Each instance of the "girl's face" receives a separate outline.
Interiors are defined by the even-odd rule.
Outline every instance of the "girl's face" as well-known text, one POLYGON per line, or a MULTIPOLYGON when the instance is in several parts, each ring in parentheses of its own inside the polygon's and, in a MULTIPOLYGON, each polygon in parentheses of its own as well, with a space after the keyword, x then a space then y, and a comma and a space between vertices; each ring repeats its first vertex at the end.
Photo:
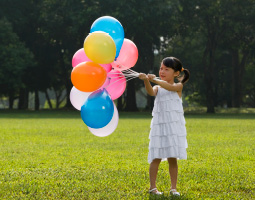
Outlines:
POLYGON ((162 78, 160 79, 171 83, 173 82, 175 77, 179 75, 179 74, 178 70, 176 73, 172 68, 167 67, 162 63, 161 62, 161 66, 159 70, 159 77, 162 78))

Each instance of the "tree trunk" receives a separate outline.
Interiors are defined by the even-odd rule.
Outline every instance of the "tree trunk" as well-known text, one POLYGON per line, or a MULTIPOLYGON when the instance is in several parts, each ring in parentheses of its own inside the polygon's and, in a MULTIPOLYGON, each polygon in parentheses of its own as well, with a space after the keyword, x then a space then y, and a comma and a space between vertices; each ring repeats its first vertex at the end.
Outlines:
POLYGON ((53 90, 55 94, 56 105, 56 109, 60 109, 59 108, 61 102, 60 97, 61 99, 61 93, 62 93, 60 89, 58 90, 56 90, 53 86, 53 90))
POLYGON ((243 56, 241 62, 240 62, 238 50, 232 50, 232 103, 233 107, 241 108, 240 107, 242 103, 242 84, 243 76, 245 69, 245 65, 248 57, 248 53, 243 53, 243 56))
POLYGON ((70 95, 69 94, 72 88, 72 86, 71 82, 68 84, 69 83, 65 84, 66 92, 67 96, 66 94, 66 103, 64 107, 67 108, 73 108, 73 107, 70 101, 70 95))
POLYGON ((127 91, 126 106, 125 110, 128 111, 138 111, 138 109, 136 103, 136 99, 135 84, 135 80, 130 80, 127 84, 127 91))
POLYGON ((14 95, 11 91, 9 94, 9 109, 13 109, 14 100, 15 98, 14 99, 14 95))
POLYGON ((65 90, 60 90, 62 89, 56 90, 54 89, 56 100, 56 109, 59 109, 60 106, 63 101, 67 98, 67 94, 64 95, 63 92, 65 93, 65 90))
POLYGON ((35 90, 35 100, 34 105, 35 105, 34 109, 37 110, 39 110, 40 105, 39 96, 39 91, 37 90, 35 90))
POLYGON ((203 61, 202 61, 204 69, 204 79, 206 87, 206 93, 207 109, 207 113, 215 113, 215 109, 214 108, 216 100, 215 83, 214 84, 215 81, 214 76, 219 74, 216 74, 214 69, 215 61, 215 55, 217 47, 217 44, 218 38, 221 38, 221 33, 218 29, 219 25, 219 19, 220 18, 216 17, 212 20, 208 17, 206 18, 207 28, 207 34, 208 32, 207 38, 207 42, 203 57, 203 61))
POLYGON ((213 66, 212 51, 208 46, 204 52, 203 60, 202 61, 204 69, 204 80, 206 88, 206 99, 207 113, 215 113, 214 104, 214 93, 213 76, 213 69, 212 71, 213 66), (209 63, 206 62, 208 56, 209 54, 209 63))
POLYGON ((24 88, 22 88, 21 90, 20 88, 19 94, 19 98, 18 109, 28 109, 28 95, 29 95, 28 91, 24 88))
POLYGON ((47 89, 45 91, 45 95, 50 108, 51 110, 53 108, 52 105, 50 98, 48 94, 47 89))
POLYGON ((123 109, 123 104, 122 99, 123 99, 121 95, 117 100, 117 107, 118 111, 122 111, 123 109))
POLYGON ((239 82, 238 79, 238 67, 239 59, 238 50, 232 50, 232 106, 235 107, 239 107, 238 102, 240 101, 236 100, 239 98, 237 93, 239 92, 237 90, 239 82))

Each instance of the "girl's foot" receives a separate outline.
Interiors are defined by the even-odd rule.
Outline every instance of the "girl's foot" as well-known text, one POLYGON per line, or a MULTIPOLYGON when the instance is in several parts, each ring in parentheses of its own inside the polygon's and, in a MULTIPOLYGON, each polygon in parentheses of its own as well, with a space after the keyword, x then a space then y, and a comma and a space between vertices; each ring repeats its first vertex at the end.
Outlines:
POLYGON ((178 193, 176 189, 171 189, 170 191, 170 195, 179 196, 180 196, 180 195, 179 191, 178 193))
POLYGON ((150 194, 161 195, 164 193, 162 192, 160 192, 156 189, 158 188, 154 188, 150 190, 149 191, 150 194))

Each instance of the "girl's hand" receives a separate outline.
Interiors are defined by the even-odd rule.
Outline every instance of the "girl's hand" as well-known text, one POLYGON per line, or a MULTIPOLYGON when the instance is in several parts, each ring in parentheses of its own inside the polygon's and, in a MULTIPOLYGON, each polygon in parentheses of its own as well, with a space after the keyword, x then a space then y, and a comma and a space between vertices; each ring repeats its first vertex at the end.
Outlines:
POLYGON ((149 74, 147 75, 149 80, 149 81, 153 81, 154 77, 155 78, 157 77, 153 74, 149 74))
POLYGON ((142 73, 139 74, 139 79, 144 80, 148 80, 148 78, 146 74, 142 73))

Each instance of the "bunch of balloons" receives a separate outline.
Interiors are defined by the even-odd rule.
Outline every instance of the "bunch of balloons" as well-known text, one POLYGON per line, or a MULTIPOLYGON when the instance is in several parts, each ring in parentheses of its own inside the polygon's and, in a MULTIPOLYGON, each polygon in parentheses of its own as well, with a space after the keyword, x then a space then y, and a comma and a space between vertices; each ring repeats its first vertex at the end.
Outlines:
POLYGON ((103 16, 94 21, 91 27, 89 35, 85 39, 83 47, 80 49, 73 55, 72 62, 73 69, 71 73, 71 79, 73 86, 70 93, 70 100, 72 104, 76 109, 81 111, 81 117, 83 121, 88 127, 91 133, 97 136, 103 137, 111 134, 117 127, 119 118, 118 111, 113 101, 121 96, 125 91, 127 79, 131 79, 137 77, 137 73, 129 69, 136 64, 138 57, 138 51, 136 45, 131 40, 124 38, 124 30, 120 22, 116 19, 110 16, 103 16))

